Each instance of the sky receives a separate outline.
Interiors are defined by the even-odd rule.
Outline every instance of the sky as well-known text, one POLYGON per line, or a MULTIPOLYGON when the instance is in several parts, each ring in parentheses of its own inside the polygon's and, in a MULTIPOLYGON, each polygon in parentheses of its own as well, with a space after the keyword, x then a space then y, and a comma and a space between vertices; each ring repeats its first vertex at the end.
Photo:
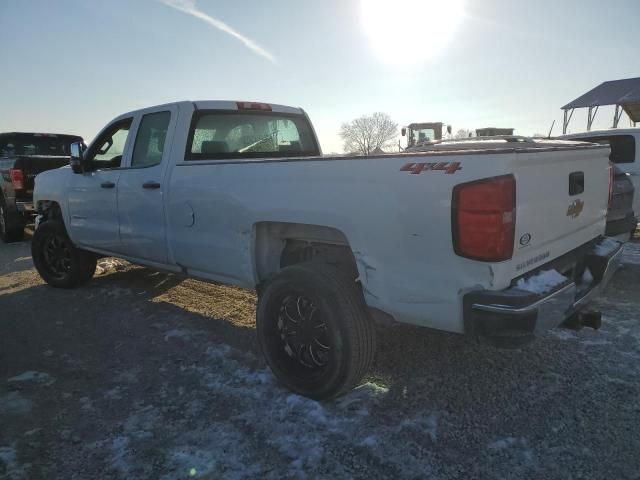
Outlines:
MULTIPOLYGON (((131 110, 179 100, 229 99, 271 102, 305 108, 313 122, 325 153, 343 151, 338 133, 342 123, 372 112, 383 111, 401 126, 416 121, 443 121, 457 130, 491 126, 516 128, 516 134, 546 133, 555 119, 554 134, 560 134, 562 113, 560 107, 603 81, 640 76, 639 32, 640 0, 441 0, 109 0, 0 0, 0 131, 32 131, 80 134, 89 142, 113 117, 131 110)), ((604 108, 599 111, 594 127, 610 127, 614 109, 604 108)), ((570 130, 576 132, 586 129, 586 112, 576 111, 570 130)), ((629 125, 626 116, 620 126, 629 125)))

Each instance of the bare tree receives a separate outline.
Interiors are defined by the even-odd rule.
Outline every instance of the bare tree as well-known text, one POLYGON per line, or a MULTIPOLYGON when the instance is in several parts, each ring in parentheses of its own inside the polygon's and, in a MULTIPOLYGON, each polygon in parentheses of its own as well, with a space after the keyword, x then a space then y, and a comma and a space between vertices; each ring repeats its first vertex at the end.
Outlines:
POLYGON ((473 135, 473 131, 468 129, 459 129, 455 135, 454 138, 458 139, 462 139, 472 137, 473 135))
POLYGON ((387 114, 381 112, 377 112, 368 116, 366 115, 351 121, 343 123, 340 130, 340 137, 342 138, 344 151, 348 153, 359 153, 365 155, 369 155, 377 151, 395 146, 394 140, 397 136, 398 132, 398 124, 391 119, 387 114))

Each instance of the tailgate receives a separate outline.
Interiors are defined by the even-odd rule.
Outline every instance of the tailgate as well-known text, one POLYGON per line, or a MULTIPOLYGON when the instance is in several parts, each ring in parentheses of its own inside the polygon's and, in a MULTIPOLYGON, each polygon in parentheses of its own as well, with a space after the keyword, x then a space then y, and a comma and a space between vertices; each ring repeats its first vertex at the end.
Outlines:
POLYGON ((25 194, 31 195, 34 187, 34 180, 36 175, 41 172, 62 167, 69 164, 69 157, 61 156, 20 156, 15 160, 14 168, 22 170, 23 172, 25 184, 25 194))
POLYGON ((577 146, 524 151, 515 154, 513 169, 516 180, 516 227, 514 245, 512 278, 519 276, 577 248, 604 233, 610 183, 609 148, 597 146, 577 146))

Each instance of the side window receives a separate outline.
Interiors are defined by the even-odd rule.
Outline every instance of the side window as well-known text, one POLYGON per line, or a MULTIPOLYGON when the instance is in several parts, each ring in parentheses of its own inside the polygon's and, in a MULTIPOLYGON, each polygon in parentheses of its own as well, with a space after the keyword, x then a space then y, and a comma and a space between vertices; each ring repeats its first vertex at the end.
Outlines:
POLYGON ((319 149, 307 119, 302 115, 271 112, 267 113, 240 113, 225 111, 202 111, 196 112, 187 148, 186 156, 187 160, 226 159, 240 159, 244 158, 310 156, 319 155, 319 149))
POLYGON ((100 169, 119 168, 122 163, 122 157, 132 122, 132 117, 118 122, 109 127, 93 144, 91 148, 87 153, 87 158, 95 169, 100 169))
POLYGON ((156 165, 161 163, 168 128, 171 116, 169 111, 147 114, 143 116, 137 133, 131 165, 133 167, 146 167, 156 165))

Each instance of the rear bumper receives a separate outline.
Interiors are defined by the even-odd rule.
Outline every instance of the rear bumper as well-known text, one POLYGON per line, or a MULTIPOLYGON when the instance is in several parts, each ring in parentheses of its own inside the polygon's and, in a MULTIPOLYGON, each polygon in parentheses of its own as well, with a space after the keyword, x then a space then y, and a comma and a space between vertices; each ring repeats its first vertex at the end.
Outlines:
MULTIPOLYGON (((580 257, 576 264, 581 267, 588 267, 593 279, 589 285, 582 285, 579 280, 571 279, 550 292, 543 294, 536 294, 513 287, 502 291, 475 291, 467 293, 464 297, 464 320, 466 333, 498 346, 517 346, 532 340, 539 333, 567 323, 603 290, 619 267, 622 250, 622 243, 617 248, 605 254, 598 254, 595 249, 580 257)), ((579 268, 581 277, 583 268, 579 268)))
POLYGON ((34 202, 28 201, 16 201, 16 210, 20 213, 24 215, 29 215, 27 216, 35 215, 36 213, 33 203, 34 202))
POLYGON ((615 236, 625 234, 633 234, 636 228, 638 221, 632 212, 624 218, 618 220, 610 221, 606 222, 606 228, 605 235, 610 236, 615 236))

